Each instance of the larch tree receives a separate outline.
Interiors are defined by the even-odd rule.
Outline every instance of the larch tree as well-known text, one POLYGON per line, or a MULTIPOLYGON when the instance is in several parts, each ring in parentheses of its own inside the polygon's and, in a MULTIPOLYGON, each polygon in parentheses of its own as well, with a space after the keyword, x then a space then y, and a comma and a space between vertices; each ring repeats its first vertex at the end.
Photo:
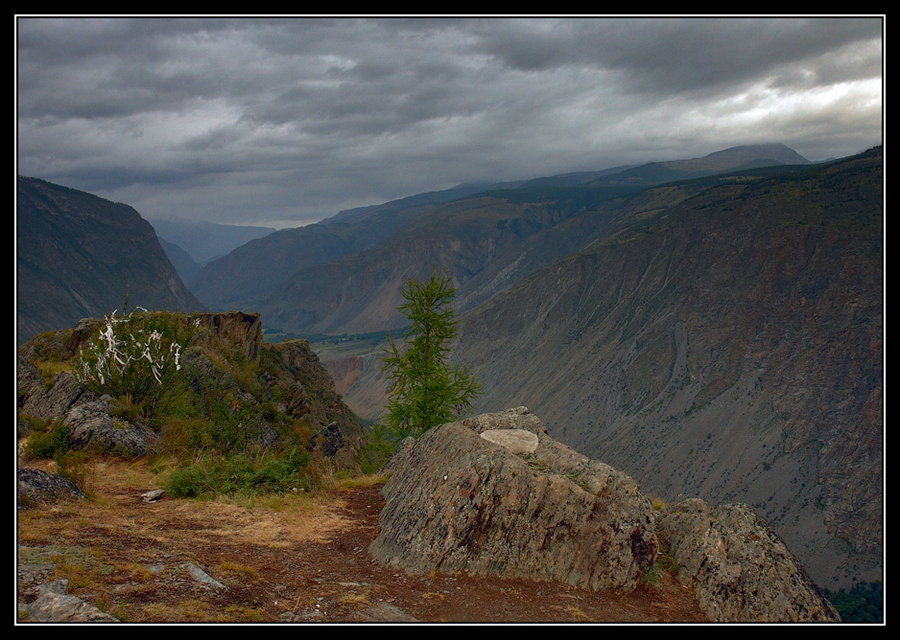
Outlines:
POLYGON ((435 269, 428 281, 408 280, 402 292, 405 303, 397 308, 411 321, 411 327, 404 333, 403 348, 390 337, 382 369, 391 374, 387 406, 387 422, 393 433, 400 438, 411 436, 417 437, 434 427, 458 418, 473 407, 473 400, 481 394, 480 386, 466 365, 450 367, 447 361, 449 346, 456 335, 457 320, 451 307, 455 294, 452 279, 445 270, 439 275, 435 269))

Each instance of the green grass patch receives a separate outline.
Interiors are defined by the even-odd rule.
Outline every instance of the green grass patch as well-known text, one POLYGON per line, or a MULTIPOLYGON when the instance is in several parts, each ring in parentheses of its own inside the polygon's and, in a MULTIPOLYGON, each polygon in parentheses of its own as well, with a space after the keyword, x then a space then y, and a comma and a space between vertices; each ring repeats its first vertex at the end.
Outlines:
POLYGON ((175 469, 164 482, 164 488, 172 497, 195 498, 211 498, 217 495, 258 494, 290 491, 294 489, 310 489, 312 475, 309 468, 311 457, 307 451, 296 450, 278 455, 274 454, 249 455, 240 453, 225 456, 209 455, 198 458, 194 463, 175 469))

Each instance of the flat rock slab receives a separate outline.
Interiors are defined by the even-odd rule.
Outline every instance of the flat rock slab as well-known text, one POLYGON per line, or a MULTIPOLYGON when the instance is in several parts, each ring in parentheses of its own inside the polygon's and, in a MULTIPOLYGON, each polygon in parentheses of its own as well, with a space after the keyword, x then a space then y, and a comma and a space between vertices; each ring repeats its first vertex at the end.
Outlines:
POLYGON ((536 451, 538 444, 538 438, 536 434, 522 429, 497 429, 483 432, 479 435, 484 439, 504 447, 514 453, 525 454, 530 454, 536 451))

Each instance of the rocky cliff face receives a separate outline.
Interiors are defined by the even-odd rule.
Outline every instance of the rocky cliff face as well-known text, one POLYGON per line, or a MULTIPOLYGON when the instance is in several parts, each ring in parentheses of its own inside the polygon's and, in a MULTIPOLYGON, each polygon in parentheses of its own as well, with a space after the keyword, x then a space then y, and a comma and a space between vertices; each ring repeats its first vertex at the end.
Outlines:
POLYGON ((131 207, 36 179, 19 176, 17 193, 17 339, 20 344, 42 331, 57 330, 75 325, 82 318, 102 316, 122 307, 127 298, 130 305, 156 310, 165 308, 196 312, 204 308, 184 285, 163 250, 152 227, 131 207))
POLYGON ((416 573, 462 571, 538 580, 558 580, 592 589, 633 590, 644 584, 659 558, 665 555, 678 568, 678 578, 696 593, 701 608, 711 620, 727 622, 761 622, 836 621, 840 618, 770 526, 744 505, 724 505, 713 509, 700 500, 690 500, 655 512, 632 478, 601 462, 587 458, 549 437, 542 422, 524 407, 439 426, 399 451, 389 463, 390 478, 383 490, 387 503, 380 516, 381 531, 369 549, 378 562, 416 573))
POLYGON ((480 408, 528 402, 545 417, 551 434, 585 454, 605 460, 635 477, 648 490, 667 499, 695 495, 711 502, 746 502, 776 528, 818 581, 828 588, 881 578, 883 453, 882 372, 882 161, 879 149, 842 162, 811 168, 784 177, 717 181, 673 206, 646 212, 619 233, 546 269, 462 318, 454 359, 472 366, 485 391, 480 408))

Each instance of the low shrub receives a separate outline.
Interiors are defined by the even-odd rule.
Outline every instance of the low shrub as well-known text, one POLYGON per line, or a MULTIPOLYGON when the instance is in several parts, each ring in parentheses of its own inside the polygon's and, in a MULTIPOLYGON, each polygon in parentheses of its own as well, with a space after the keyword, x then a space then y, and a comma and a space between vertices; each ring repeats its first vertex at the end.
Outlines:
POLYGON ((357 459, 363 474, 370 474, 377 473, 392 454, 400 439, 388 426, 376 423, 368 434, 368 438, 358 452, 357 459))
POLYGON ((310 453, 300 450, 276 454, 260 454, 255 456, 239 453, 226 456, 208 455, 201 457, 191 464, 183 466, 173 471, 165 482, 165 490, 174 497, 197 498, 209 498, 218 495, 253 494, 273 492, 285 492, 295 488, 307 488, 310 483, 309 475, 310 453))
POLYGON ((105 317, 99 332, 81 351, 73 363, 76 374, 82 382, 98 393, 107 393, 115 397, 129 396, 136 403, 154 403, 164 381, 180 369, 181 350, 189 342, 193 329, 192 321, 181 314, 166 312, 151 313, 141 310, 134 310, 127 315, 111 314, 105 317))
POLYGON ((69 448, 69 428, 61 422, 54 421, 44 425, 44 430, 34 430, 29 436, 23 452, 27 459, 54 459, 66 452, 69 448))
POLYGON ((88 456, 86 452, 82 450, 68 450, 56 457, 58 475, 71 482, 77 486, 82 492, 86 494, 90 493, 90 467, 88 464, 88 456))

